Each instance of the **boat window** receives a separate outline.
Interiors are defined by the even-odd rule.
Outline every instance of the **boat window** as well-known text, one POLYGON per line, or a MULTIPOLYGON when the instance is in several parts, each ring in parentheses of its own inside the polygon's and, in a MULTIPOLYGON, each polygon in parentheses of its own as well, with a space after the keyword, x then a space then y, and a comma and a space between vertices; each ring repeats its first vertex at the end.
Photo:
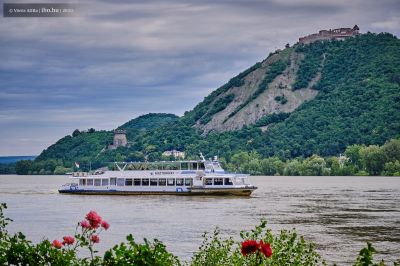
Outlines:
POLYGON ((176 181, 176 185, 178 186, 182 186, 184 183, 184 179, 182 178, 177 178, 176 181))
POLYGON ((212 170, 213 168, 211 164, 206 164, 206 166, 205 166, 207 170, 212 170))
POLYGON ((223 185, 223 179, 221 178, 214 178, 214 185, 223 185))
POLYGON ((125 186, 132 186, 133 184, 133 182, 131 178, 129 179, 125 179, 125 186))
POLYGON ((206 178, 205 180, 205 184, 208 185, 212 185, 213 183, 212 182, 212 178, 206 178))
POLYGON ((154 178, 151 178, 150 181, 150 186, 157 186, 158 184, 158 179, 154 178))
POLYGON ((230 178, 225 178, 224 181, 224 185, 233 185, 233 183, 230 178))
POLYGON ((147 178, 143 179, 142 180, 142 186, 149 186, 149 179, 147 178))
POLYGON ((93 179, 88 179, 87 182, 88 187, 89 186, 93 186, 93 179))
POLYGON ((189 168, 189 164, 186 162, 182 162, 181 165, 181 170, 188 170, 189 168))
POLYGON ((174 186, 175 184, 175 179, 173 178, 168 178, 167 181, 167 185, 170 186, 174 186))
POLYGON ((192 186, 192 178, 185 178, 185 186, 192 186))
POLYGON ((235 178, 235 184, 239 185, 243 185, 244 183, 243 179, 241 178, 235 178))
POLYGON ((141 184, 141 179, 137 178, 135 178, 133 182, 133 185, 136 186, 140 186, 141 184))
POLYGON ((85 179, 79 179, 79 185, 81 186, 85 185, 84 184, 85 179))
POLYGON ((160 178, 159 181, 159 186, 165 186, 166 184, 166 179, 164 178, 160 178))
POLYGON ((107 179, 102 179, 102 186, 108 186, 109 180, 107 179))
POLYGON ((110 178, 110 185, 114 185, 115 187, 116 183, 116 178, 110 178))
POLYGON ((124 186, 125 182, 124 178, 117 178, 117 186, 124 186))
POLYGON ((205 166, 203 162, 202 162, 200 163, 199 164, 199 170, 204 170, 205 168, 205 166))
POLYGON ((94 185, 97 186, 101 186, 101 179, 94 179, 94 185))
POLYGON ((190 163, 190 170, 197 170, 197 162, 193 162, 195 163, 190 163))

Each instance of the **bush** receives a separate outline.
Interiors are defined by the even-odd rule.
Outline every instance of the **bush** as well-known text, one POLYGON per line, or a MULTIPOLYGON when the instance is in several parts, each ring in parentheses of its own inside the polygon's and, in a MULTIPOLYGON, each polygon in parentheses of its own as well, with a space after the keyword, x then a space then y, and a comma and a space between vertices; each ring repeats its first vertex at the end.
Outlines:
POLYGON ((191 266, 210 265, 274 265, 278 266, 283 265, 324 265, 325 261, 321 257, 315 250, 315 245, 311 243, 306 242, 303 237, 298 236, 296 231, 290 231, 282 230, 278 235, 274 236, 271 230, 266 228, 266 221, 262 219, 261 223, 252 230, 247 232, 243 231, 240 233, 241 241, 234 241, 232 237, 224 239, 220 237, 220 232, 217 228, 211 237, 205 234, 203 243, 193 257, 191 262, 191 266), (253 252, 245 255, 243 251, 243 245, 250 240, 265 243, 269 243, 273 254, 269 257, 265 256, 256 250, 253 252))
POLYGON ((150 243, 146 238, 143 244, 137 244, 134 240, 133 235, 128 235, 127 238, 128 244, 122 243, 109 250, 105 252, 104 257, 103 265, 143 265, 164 266, 181 265, 179 259, 175 256, 167 251, 165 245, 161 242, 156 239, 155 238, 154 243, 150 243))
MULTIPOLYGON (((51 243, 48 239, 33 245, 21 232, 10 235, 5 228, 11 220, 3 216, 3 209, 7 208, 6 203, 0 203, 0 265, 81 265, 85 266, 106 265, 169 266, 182 265, 178 258, 166 250, 165 244, 155 239, 152 243, 145 238, 143 244, 136 243, 132 235, 127 236, 127 243, 121 243, 106 251, 103 257, 98 256, 95 247, 100 240, 99 234, 109 228, 109 224, 105 221, 95 212, 91 211, 86 215, 85 219, 77 224, 74 236, 64 236, 63 241, 55 240, 51 243), (90 252, 90 257, 80 258, 77 254, 79 248, 87 248, 90 252)), ((315 251, 315 244, 305 241, 303 237, 298 235, 295 230, 289 231, 283 230, 278 234, 274 235, 271 230, 266 228, 266 221, 262 220, 260 224, 250 231, 241 231, 240 236, 241 240, 235 241, 232 237, 222 238, 218 227, 211 236, 205 233, 203 243, 194 254, 191 261, 184 264, 194 266, 240 266, 245 265, 252 266, 269 265, 273 266, 290 265, 326 265, 325 260, 315 251)), ((383 259, 379 264, 373 262, 373 254, 375 250, 369 242, 366 248, 361 249, 354 266, 385 266, 383 259)), ((393 265, 400 266, 400 260, 393 265)))

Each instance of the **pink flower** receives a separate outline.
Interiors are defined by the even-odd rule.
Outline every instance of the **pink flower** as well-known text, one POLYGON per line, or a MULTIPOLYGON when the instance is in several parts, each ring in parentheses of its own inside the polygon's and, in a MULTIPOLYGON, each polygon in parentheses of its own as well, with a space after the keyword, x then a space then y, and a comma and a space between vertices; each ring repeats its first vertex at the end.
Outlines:
POLYGON ((246 256, 257 251, 259 248, 260 247, 256 240, 244 240, 246 241, 242 242, 241 253, 244 255, 242 256, 246 256))
POLYGON ((90 238, 93 243, 99 243, 100 241, 100 239, 98 235, 92 235, 91 238, 90 238))
POLYGON ((260 252, 264 254, 267 257, 271 257, 272 253, 273 254, 272 250, 270 246, 270 243, 266 243, 266 244, 261 240, 259 244, 260 246, 260 252))
POLYGON ((63 242, 64 246, 65 244, 67 245, 71 245, 75 242, 75 238, 71 236, 64 236, 63 239, 64 241, 63 242))
POLYGON ((108 222, 104 221, 103 222, 102 220, 101 225, 105 230, 108 230, 110 226, 108 222))
POLYGON ((81 220, 80 225, 81 227, 86 229, 89 228, 90 228, 90 223, 86 220, 82 221, 81 220))
POLYGON ((86 215, 86 219, 89 221, 91 228, 95 229, 99 227, 101 223, 102 220, 101 216, 98 215, 97 212, 93 211, 91 211, 86 215))
POLYGON ((55 240, 52 242, 52 246, 58 249, 62 248, 63 246, 63 245, 59 240, 55 240))

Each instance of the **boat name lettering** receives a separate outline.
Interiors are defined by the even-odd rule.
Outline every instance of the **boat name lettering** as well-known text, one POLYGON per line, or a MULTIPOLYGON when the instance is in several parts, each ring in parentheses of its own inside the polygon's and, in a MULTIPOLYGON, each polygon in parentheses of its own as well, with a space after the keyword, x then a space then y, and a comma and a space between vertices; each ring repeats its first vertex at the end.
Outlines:
POLYGON ((163 172, 154 172, 155 175, 171 175, 175 173, 173 172, 167 172, 161 171, 163 172))

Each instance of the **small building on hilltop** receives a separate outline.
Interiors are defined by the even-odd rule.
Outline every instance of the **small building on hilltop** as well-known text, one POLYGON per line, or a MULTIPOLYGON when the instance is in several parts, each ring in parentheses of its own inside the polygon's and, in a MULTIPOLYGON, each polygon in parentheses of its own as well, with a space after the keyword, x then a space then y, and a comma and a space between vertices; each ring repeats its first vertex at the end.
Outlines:
POLYGON ((321 30, 317 33, 302 37, 299 38, 299 43, 304 44, 308 44, 316 41, 323 40, 343 40, 349 37, 351 37, 355 36, 359 34, 359 28, 356 24, 353 28, 342 28, 326 30, 321 30))
POLYGON ((114 132, 113 144, 109 145, 108 148, 111 149, 115 149, 119 147, 126 147, 128 144, 126 134, 126 130, 115 129, 114 132))

